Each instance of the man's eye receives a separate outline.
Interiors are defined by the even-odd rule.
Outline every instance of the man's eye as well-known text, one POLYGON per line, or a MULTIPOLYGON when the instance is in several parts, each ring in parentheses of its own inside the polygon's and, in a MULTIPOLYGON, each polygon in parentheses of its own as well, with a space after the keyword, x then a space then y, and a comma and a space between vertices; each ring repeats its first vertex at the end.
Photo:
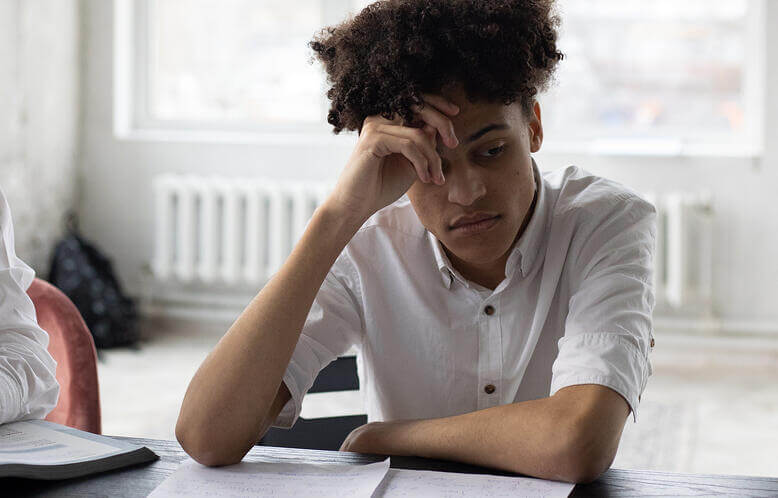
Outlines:
POLYGON ((484 157, 490 158, 492 157, 496 157, 503 153, 504 148, 505 150, 505 145, 499 145, 501 146, 493 147, 491 148, 486 150, 484 154, 481 155, 484 157))

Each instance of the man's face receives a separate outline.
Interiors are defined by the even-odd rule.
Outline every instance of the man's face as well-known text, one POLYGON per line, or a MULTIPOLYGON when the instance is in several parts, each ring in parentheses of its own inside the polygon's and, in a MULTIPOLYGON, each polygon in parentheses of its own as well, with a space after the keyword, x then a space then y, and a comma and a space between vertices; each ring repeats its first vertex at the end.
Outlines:
POLYGON ((533 117, 528 118, 518 102, 507 106, 501 103, 469 102, 460 90, 442 94, 459 106, 460 112, 451 118, 459 144, 455 149, 443 145, 439 136, 437 149, 443 163, 443 172, 446 180, 443 185, 416 181, 407 194, 420 221, 444 246, 454 266, 468 278, 478 280, 480 271, 504 269, 505 262, 531 205, 535 189, 535 184, 530 153, 538 151, 543 140, 539 105, 535 105, 533 117))

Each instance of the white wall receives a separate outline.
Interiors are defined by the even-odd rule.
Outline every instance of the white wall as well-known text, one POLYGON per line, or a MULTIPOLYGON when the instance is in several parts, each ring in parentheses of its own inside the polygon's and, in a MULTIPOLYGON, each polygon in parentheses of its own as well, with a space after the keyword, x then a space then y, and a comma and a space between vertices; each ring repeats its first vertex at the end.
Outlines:
MULTIPOLYGON (((138 290, 140 270, 150 257, 152 249, 152 205, 150 183, 153 176, 163 172, 221 173, 226 175, 288 178, 333 179, 346 159, 354 140, 353 136, 335 137, 328 143, 277 146, 128 141, 117 140, 112 133, 112 2, 93 0, 86 3, 87 21, 83 158, 83 201, 81 208, 86 232, 114 257, 123 280, 132 292, 138 290)), ((715 273, 714 290, 715 310, 733 332, 746 328, 778 333, 778 258, 774 257, 778 243, 778 143, 778 33, 768 29, 767 147, 763 157, 756 160, 746 159, 569 156, 546 154, 537 156, 544 170, 575 163, 595 173, 619 180, 640 191, 707 190, 713 194, 715 216, 715 273)), ((768 25, 778 29, 778 2, 768 2, 768 25)))
POLYGON ((0 184, 9 200, 15 227, 17 254, 45 277, 51 250, 61 233, 63 212, 75 206, 77 176, 76 163, 79 129, 79 59, 80 51, 79 22, 80 0, 0 0, 0 184))

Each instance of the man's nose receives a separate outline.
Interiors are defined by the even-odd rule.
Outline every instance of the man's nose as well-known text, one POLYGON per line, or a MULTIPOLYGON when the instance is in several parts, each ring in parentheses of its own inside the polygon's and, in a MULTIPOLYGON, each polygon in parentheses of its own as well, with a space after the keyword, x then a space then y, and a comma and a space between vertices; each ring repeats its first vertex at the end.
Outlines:
POLYGON ((467 166, 457 168, 453 168, 450 174, 446 175, 446 182, 445 184, 448 189, 448 201, 454 203, 465 206, 469 206, 486 194, 486 186, 479 172, 474 168, 467 166))

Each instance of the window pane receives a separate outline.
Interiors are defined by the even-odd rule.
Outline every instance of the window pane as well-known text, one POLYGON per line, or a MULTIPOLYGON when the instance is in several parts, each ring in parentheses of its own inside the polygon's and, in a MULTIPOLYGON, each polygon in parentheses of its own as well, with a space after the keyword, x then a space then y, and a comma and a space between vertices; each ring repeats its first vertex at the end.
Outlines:
MULTIPOLYGON (((669 139, 695 143, 744 143, 752 139, 754 117, 747 114, 755 100, 747 83, 749 56, 757 49, 749 32, 749 16, 754 0, 657 0, 650 2, 634 0, 557 0, 563 22, 559 44, 566 57, 560 66, 556 84, 542 100, 544 122, 551 142, 584 142, 596 139, 669 139)), ((141 93, 144 118, 174 126, 185 124, 221 128, 303 123, 325 123, 327 106, 323 71, 319 63, 311 63, 312 53, 307 44, 319 29, 343 19, 348 12, 362 8, 369 0, 146 0, 145 66, 146 80, 141 93)))
POLYGON ((148 5, 148 51, 147 114, 152 120, 201 121, 224 124, 239 123, 319 122, 323 120, 323 72, 318 64, 309 63, 312 53, 307 44, 322 26, 324 0, 149 0, 148 5))
POLYGON ((746 129, 745 75, 749 39, 747 29, 749 0, 656 0, 649 2, 642 0, 564 0, 558 3, 563 21, 560 48, 566 55, 557 74, 558 83, 543 100, 546 126, 554 139, 576 141, 597 138, 671 138, 694 142, 743 141, 746 129))

